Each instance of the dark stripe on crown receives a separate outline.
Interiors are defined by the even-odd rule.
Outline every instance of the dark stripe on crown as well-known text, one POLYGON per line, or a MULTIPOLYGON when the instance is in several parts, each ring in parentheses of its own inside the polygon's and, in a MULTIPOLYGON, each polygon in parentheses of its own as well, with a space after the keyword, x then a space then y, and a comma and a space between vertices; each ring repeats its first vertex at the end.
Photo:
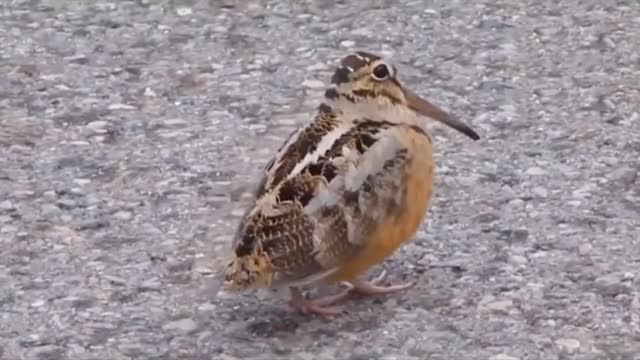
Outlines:
POLYGON ((362 51, 358 51, 345 57, 340 62, 340 67, 337 68, 332 77, 331 82, 337 85, 351 81, 350 77, 353 72, 356 72, 376 61, 382 59, 379 56, 362 51))
POLYGON ((356 54, 367 59, 371 62, 373 62, 381 59, 381 57, 377 55, 368 52, 362 51, 356 51, 356 54))
POLYGON ((379 56, 361 51, 359 51, 354 54, 349 55, 345 57, 341 60, 341 65, 344 67, 350 67, 353 71, 357 71, 362 68, 371 64, 371 63, 381 59, 379 56))

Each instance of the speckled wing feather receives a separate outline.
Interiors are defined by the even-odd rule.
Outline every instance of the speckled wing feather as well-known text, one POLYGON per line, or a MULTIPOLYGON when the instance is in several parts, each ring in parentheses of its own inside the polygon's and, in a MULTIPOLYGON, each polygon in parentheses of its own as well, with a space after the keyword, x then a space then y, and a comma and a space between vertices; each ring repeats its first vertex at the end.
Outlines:
MULTIPOLYGON (((255 198, 259 199, 283 181, 299 162, 302 161, 309 151, 314 151, 318 146, 324 136, 338 126, 338 121, 334 112, 328 111, 322 111, 322 107, 312 122, 301 128, 294 130, 283 143, 276 153, 267 164, 255 190, 255 198)), ((244 215, 242 220, 238 227, 237 234, 234 238, 233 248, 240 246, 239 242, 242 238, 242 234, 249 218, 248 214, 253 210, 249 208, 244 215)))
POLYGON ((272 284, 301 284, 315 281, 331 274, 339 264, 355 254, 363 247, 369 232, 374 230, 373 225, 403 203, 405 195, 402 189, 402 171, 408 152, 401 139, 399 129, 407 126, 368 120, 338 121, 330 111, 321 112, 315 122, 297 132, 284 144, 267 170, 254 206, 247 214, 236 236, 235 251, 237 256, 245 256, 257 250, 268 258, 272 275, 268 282, 272 284))

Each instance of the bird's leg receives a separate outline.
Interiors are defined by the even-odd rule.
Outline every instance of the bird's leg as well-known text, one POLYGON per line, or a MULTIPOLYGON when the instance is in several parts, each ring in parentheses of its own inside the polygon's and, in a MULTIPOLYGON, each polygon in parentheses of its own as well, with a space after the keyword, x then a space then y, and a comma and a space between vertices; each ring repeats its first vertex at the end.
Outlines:
POLYGON ((294 287, 290 287, 290 304, 295 308, 304 313, 310 313, 325 316, 339 315, 343 311, 341 307, 331 306, 334 302, 328 302, 322 298, 318 300, 310 300, 306 299, 299 289, 294 287))
POLYGON ((403 291, 415 286, 415 282, 411 282, 403 284, 384 286, 378 285, 385 279, 387 274, 385 269, 382 273, 371 281, 362 281, 362 280, 347 284, 349 288, 342 291, 334 295, 327 296, 314 300, 315 305, 324 306, 334 305, 347 299, 351 294, 356 293, 362 295, 380 295, 403 291))
POLYGON ((386 270, 384 270, 379 276, 374 279, 370 281, 358 281, 352 284, 352 288, 351 291, 362 295, 379 295, 386 294, 403 291, 415 286, 415 282, 410 282, 402 284, 383 286, 378 285, 383 281, 386 276, 386 270))
POLYGON ((328 295, 314 300, 314 303, 321 306, 325 306, 334 305, 339 303, 347 299, 351 294, 353 290, 352 286, 348 286, 350 287, 334 295, 328 295))

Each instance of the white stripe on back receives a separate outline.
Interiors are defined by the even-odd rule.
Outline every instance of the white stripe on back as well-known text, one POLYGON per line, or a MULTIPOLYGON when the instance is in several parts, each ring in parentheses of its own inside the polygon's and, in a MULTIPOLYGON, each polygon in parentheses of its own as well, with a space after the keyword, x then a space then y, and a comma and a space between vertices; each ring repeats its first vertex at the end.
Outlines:
POLYGON ((351 122, 344 121, 329 132, 325 134, 313 152, 306 154, 304 158, 299 162, 296 165, 291 172, 287 175, 287 179, 290 179, 296 176, 308 165, 315 162, 331 148, 338 138, 350 130, 353 126, 351 122))

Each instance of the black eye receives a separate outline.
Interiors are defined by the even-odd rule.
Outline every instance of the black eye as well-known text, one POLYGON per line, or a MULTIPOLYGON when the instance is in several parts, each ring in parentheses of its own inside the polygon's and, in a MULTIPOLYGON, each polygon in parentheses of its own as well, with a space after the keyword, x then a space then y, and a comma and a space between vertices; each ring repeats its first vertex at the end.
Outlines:
POLYGON ((382 80, 386 79, 389 75, 388 67, 383 64, 379 64, 381 65, 376 66, 373 71, 373 75, 376 80, 382 80))

